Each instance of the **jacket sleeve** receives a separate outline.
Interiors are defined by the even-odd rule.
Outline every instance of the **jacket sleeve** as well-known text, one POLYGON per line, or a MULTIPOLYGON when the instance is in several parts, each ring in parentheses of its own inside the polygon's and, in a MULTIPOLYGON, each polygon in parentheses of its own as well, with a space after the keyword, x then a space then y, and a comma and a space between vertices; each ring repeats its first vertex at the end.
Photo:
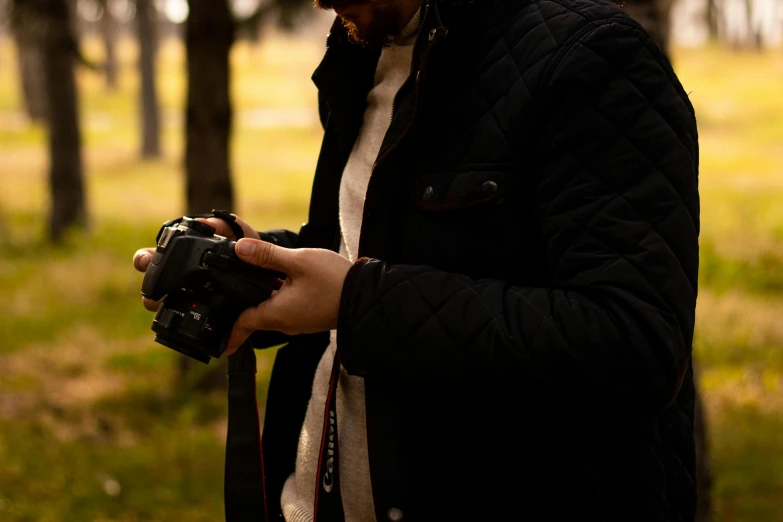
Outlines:
POLYGON ((342 363, 350 373, 388 378, 398 386, 412 384, 456 391, 462 387, 478 392, 518 397, 520 393, 532 394, 535 400, 558 400, 572 405, 598 401, 608 405, 634 404, 654 410, 664 408, 678 392, 691 355, 697 285, 699 213, 696 128, 692 107, 666 60, 637 25, 629 22, 595 23, 549 70, 537 158, 536 211, 537 227, 545 243, 547 287, 519 287, 500 280, 477 280, 425 266, 391 265, 372 259, 361 259, 352 267, 344 284, 338 323, 338 342, 342 363))
MULTIPOLYGON (((257 349, 262 349, 280 345, 289 341, 289 337, 281 332, 271 331, 257 331, 250 335, 249 340, 252 346, 257 349)), ((272 230, 259 232, 260 238, 264 241, 270 242, 285 248, 296 248, 298 240, 298 234, 288 230, 272 230)))

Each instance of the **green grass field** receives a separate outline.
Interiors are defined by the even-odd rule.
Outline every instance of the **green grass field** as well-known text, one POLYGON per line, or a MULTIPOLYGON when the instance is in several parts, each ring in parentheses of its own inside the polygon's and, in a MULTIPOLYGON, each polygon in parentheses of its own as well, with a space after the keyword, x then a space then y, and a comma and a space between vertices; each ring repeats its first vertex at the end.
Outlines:
MULTIPOLYGON (((150 316, 139 304, 140 277, 129 264, 134 250, 151 244, 160 222, 182 213, 184 188, 181 170, 183 73, 181 46, 173 42, 163 46, 158 69, 164 120, 164 157, 158 161, 138 161, 135 49, 128 41, 121 46, 121 89, 106 93, 101 76, 85 70, 79 73, 91 229, 70 235, 62 246, 49 246, 44 239, 47 202, 45 135, 41 127, 28 124, 21 115, 12 45, 0 43, 0 286, 5 304, 0 318, 0 521, 211 521, 222 518, 222 478, 225 402, 221 392, 197 392, 198 374, 186 383, 176 380, 176 355, 151 341, 150 316)), ((697 110, 701 136, 702 254, 696 349, 708 413, 714 462, 717 521, 783 521, 783 90, 783 54, 779 49, 760 54, 739 54, 708 48, 677 51, 675 64, 697 110)), ((315 116, 315 91, 308 77, 322 55, 321 44, 272 37, 260 47, 237 46, 234 53, 234 100, 236 109, 233 162, 239 213, 258 228, 296 227, 305 219, 310 186, 321 135, 315 116)), ((261 391, 275 352, 259 352, 261 391)), ((90 41, 86 53, 100 59, 101 48, 90 41)))

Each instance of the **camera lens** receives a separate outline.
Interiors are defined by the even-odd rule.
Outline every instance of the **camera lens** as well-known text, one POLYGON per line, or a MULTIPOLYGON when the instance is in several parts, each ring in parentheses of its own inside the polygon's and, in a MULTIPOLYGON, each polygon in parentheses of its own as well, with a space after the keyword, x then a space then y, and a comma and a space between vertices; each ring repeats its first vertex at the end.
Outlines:
MULTIPOLYGON (((155 342, 172 349, 186 356, 190 357, 206 364, 208 364, 210 360, 210 356, 200 350, 187 345, 183 344, 179 338, 166 332, 157 331, 155 338, 155 342)), ((155 330, 154 325, 152 330, 155 330)))
POLYGON ((153 319, 152 330, 157 333, 155 341, 161 344, 207 364, 211 357, 219 358, 222 353, 223 343, 218 337, 216 325, 225 323, 223 311, 215 307, 210 301, 210 295, 196 295, 192 292, 173 292, 167 296, 153 319))

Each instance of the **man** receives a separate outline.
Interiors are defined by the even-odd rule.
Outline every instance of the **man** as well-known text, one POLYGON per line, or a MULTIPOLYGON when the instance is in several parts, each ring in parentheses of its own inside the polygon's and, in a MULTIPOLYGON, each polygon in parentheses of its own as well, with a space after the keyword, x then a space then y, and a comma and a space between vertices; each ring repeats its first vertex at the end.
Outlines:
MULTIPOLYGON (((288 340, 278 353, 271 379, 263 439, 270 513, 288 520, 372 520, 689 521, 695 516, 692 350, 697 285, 699 216, 697 131, 692 106, 666 59, 639 25, 605 0, 423 0, 347 0, 331 5, 339 15, 330 33, 326 55, 314 75, 325 133, 314 182, 309 220, 298 234, 281 231, 256 234, 248 224, 236 250, 245 261, 287 273, 285 284, 268 301, 243 313, 232 331, 228 352, 249 338, 258 348, 288 340)), ((134 260, 140 270, 149 260, 149 250, 141 250, 134 260)))

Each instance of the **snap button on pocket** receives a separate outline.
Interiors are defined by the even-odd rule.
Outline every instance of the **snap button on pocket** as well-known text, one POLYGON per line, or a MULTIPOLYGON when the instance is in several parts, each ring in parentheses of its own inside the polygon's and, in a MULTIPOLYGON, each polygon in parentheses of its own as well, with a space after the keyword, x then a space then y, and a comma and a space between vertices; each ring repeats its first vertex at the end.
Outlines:
POLYGON ((398 522, 402 521, 403 517, 403 511, 398 508, 390 508, 387 514, 389 521, 394 522, 398 522))
POLYGON ((443 212, 458 211, 482 207, 490 209, 496 204, 503 205, 503 195, 508 193, 515 185, 516 178, 520 177, 518 167, 510 164, 504 164, 487 166, 480 164, 474 168, 468 169, 463 168, 457 169, 450 166, 435 168, 429 168, 417 173, 410 187, 408 197, 417 210, 431 214, 443 212))
POLYGON ((485 195, 489 195, 493 194, 498 191, 498 186, 496 182, 489 180, 483 183, 481 187, 482 191, 485 195))

